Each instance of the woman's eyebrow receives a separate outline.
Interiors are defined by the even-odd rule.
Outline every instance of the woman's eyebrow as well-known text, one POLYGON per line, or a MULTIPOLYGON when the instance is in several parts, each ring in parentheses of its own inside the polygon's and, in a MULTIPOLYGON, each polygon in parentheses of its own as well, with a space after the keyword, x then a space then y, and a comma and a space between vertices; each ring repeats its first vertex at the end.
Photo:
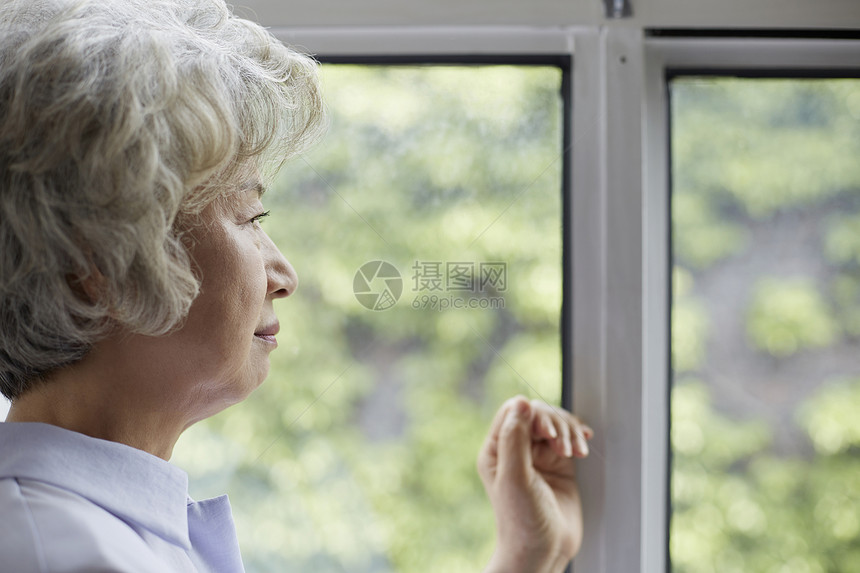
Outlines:
POLYGON ((257 192, 258 198, 262 198, 262 197, 266 191, 266 189, 260 181, 252 181, 246 183, 242 188, 243 191, 250 190, 254 190, 257 192))

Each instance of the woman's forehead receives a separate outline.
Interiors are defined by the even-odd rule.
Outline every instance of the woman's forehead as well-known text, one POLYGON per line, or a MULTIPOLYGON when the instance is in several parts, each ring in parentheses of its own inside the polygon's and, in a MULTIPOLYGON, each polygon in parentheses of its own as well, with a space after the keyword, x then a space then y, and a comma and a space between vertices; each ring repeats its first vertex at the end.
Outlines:
POLYGON ((225 193, 220 196, 218 202, 222 209, 226 209, 230 210, 253 204, 260 203, 264 194, 266 189, 262 181, 259 178, 253 177, 242 180, 225 193))
POLYGON ((266 190, 259 165, 257 165, 257 161, 248 161, 237 169, 234 175, 235 179, 238 183, 237 190, 243 193, 253 191, 256 193, 256 198, 260 199, 266 190))

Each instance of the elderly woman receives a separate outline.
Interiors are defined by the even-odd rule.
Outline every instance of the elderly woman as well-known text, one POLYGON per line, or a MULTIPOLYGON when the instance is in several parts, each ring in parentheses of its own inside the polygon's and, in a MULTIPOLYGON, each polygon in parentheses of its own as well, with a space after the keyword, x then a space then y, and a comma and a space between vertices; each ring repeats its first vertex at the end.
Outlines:
MULTIPOLYGON (((259 226, 265 182, 283 161, 317 139, 323 122, 314 61, 282 46, 258 25, 232 16, 221 0, 6 0, 0 7, 0 391, 13 402, 7 420, 0 429, 0 572, 128 572, 243 571, 227 499, 189 502, 186 475, 167 461, 180 434, 191 425, 243 399, 265 379, 279 327, 272 304, 296 291, 297 273, 259 226)), ((576 552, 581 538, 580 507, 571 457, 586 455, 589 430, 572 415, 517 397, 500 408, 477 463, 497 517, 498 548, 487 570, 511 572, 560 571, 576 552)))

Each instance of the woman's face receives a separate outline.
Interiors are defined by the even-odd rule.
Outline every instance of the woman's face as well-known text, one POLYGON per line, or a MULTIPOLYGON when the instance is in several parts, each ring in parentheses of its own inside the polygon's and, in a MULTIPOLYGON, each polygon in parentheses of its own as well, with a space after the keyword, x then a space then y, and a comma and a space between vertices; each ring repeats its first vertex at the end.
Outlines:
POLYGON ((192 244, 189 251, 201 282, 201 290, 181 328, 165 336, 149 340, 158 348, 148 348, 149 359, 160 363, 149 367, 162 372, 165 390, 179 400, 173 405, 192 415, 192 422, 212 414, 243 399, 265 379, 269 368, 268 354, 277 346, 275 337, 280 327, 273 309, 273 300, 291 295, 298 285, 295 271, 259 225, 264 210, 261 201, 262 188, 258 179, 252 177, 238 185, 238 190, 208 206, 188 234, 192 244))

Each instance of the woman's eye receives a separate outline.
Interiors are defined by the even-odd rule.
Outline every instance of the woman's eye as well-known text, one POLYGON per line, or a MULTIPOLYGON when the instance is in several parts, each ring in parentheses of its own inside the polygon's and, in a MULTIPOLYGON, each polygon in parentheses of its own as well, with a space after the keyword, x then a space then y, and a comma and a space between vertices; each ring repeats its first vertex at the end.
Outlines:
POLYGON ((262 220, 270 215, 270 211, 265 211, 253 217, 250 221, 252 223, 258 223, 262 221, 262 220))

